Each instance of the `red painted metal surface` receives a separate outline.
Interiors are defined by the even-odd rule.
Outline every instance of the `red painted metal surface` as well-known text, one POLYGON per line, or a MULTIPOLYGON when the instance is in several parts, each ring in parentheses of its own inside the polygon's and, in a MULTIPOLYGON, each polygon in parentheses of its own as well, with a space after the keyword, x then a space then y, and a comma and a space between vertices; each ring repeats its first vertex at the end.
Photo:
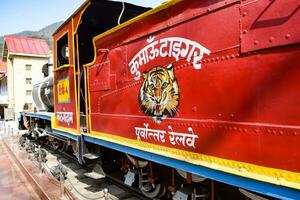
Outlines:
POLYGON ((300 43, 300 0, 291 0, 287 1, 283 0, 274 1, 266 0, 253 1, 247 0, 249 1, 243 1, 241 7, 241 28, 242 26, 241 35, 241 51, 244 52, 258 50, 278 46, 296 43, 300 43))
MULTIPOLYGON (((90 94, 91 131, 104 132, 138 141, 143 141, 148 143, 226 159, 295 172, 300 172, 300 155, 298 151, 300 144, 299 136, 300 112, 300 89, 299 78, 300 74, 299 45, 272 49, 256 54, 240 54, 245 51, 256 50, 250 46, 244 47, 247 36, 240 38, 242 18, 241 11, 249 5, 255 5, 254 1, 241 5, 237 2, 221 5, 216 10, 207 8, 214 6, 215 1, 186 1, 170 8, 166 12, 161 12, 134 23, 124 28, 96 41, 97 53, 96 62, 88 70, 90 94), (141 89, 149 72, 159 65, 166 69, 169 64, 173 64, 174 74, 178 87, 179 104, 174 115, 170 114, 160 119, 156 116, 149 116, 141 107, 141 89), (193 63, 197 56, 189 60, 185 57, 176 60, 176 48, 172 48, 169 53, 164 46, 165 39, 169 38, 168 47, 174 44, 170 42, 173 37, 186 39, 201 45, 211 52, 204 54, 200 62, 193 63), (182 145, 178 143, 173 143, 171 136, 174 132, 197 136, 195 146, 182 145), (138 130, 147 129, 165 131, 165 139, 151 137, 147 138, 137 136, 138 130), (148 49, 148 58, 135 57, 147 46, 158 45, 160 55, 151 60, 150 55, 155 55, 155 50, 148 49), (140 59, 139 67, 135 68, 130 64, 135 58, 140 59), (168 18, 175 21, 178 16, 180 24, 169 24, 168 18), (201 13, 200 9, 206 8, 205 12, 201 13), (195 10, 201 14, 195 15, 195 10), (195 69, 201 64, 201 69, 195 69)), ((285 26, 278 26, 267 29, 273 33, 283 33, 285 26)), ((250 30, 251 37, 262 37, 260 31, 250 30)), ((254 16, 258 16, 262 13, 262 9, 250 9, 254 16)), ((292 19, 300 21, 299 15, 295 14, 292 19)), ((154 113, 160 111, 160 106, 156 105, 154 113)), ((280 41, 276 46, 290 44, 280 41)), ((272 47, 274 45, 265 45, 260 48, 272 47)), ((257 1, 264 4, 266 1, 257 1)))
POLYGON ((54 96, 55 112, 56 116, 55 120, 59 128, 67 128, 72 129, 76 133, 78 128, 77 124, 76 95, 76 85, 74 77, 75 77, 75 66, 73 53, 74 53, 73 47, 74 43, 73 37, 72 22, 70 21, 64 25, 59 31, 57 31, 53 37, 54 47, 54 71, 55 69, 54 76, 54 96), (60 66, 57 66, 57 51, 56 53, 57 46, 57 42, 64 34, 68 34, 69 61, 69 65, 64 68, 57 70, 60 66), (67 89, 69 93, 69 99, 64 102, 59 102, 59 95, 60 93, 59 82, 64 80, 68 78, 69 86, 67 89), (72 121, 69 117, 72 116, 72 121))
POLYGON ((9 53, 28 54, 41 55, 45 56, 49 54, 49 49, 48 45, 46 41, 42 39, 30 38, 23 37, 17 36, 5 36, 4 39, 6 46, 7 44, 8 51, 9 53))
POLYGON ((77 28, 79 26, 82 13, 90 3, 87 0, 65 23, 54 32, 53 39, 53 43, 54 49, 53 53, 54 57, 54 88, 55 96, 54 94, 55 111, 56 115, 55 119, 58 126, 58 128, 66 128, 73 133, 78 133, 79 126, 77 117, 79 108, 76 100, 77 96, 76 85, 76 69, 77 67, 75 58, 76 52, 75 46, 76 46, 75 37, 74 35, 77 28), (57 65, 57 41, 66 34, 68 35, 68 40, 69 62, 68 66, 62 69, 57 70, 60 66, 57 65), (66 79, 70 80, 69 81, 69 86, 68 90, 70 95, 69 100, 65 102, 59 102, 58 95, 59 97, 59 82, 66 79), (70 123, 65 122, 58 120, 58 115, 63 116, 63 113, 72 113, 72 119, 70 123))

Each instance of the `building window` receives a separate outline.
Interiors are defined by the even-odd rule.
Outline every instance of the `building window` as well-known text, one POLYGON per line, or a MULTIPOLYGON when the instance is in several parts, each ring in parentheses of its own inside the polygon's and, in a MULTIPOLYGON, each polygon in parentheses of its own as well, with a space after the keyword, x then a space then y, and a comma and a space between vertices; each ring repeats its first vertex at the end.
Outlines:
POLYGON ((26 90, 26 96, 31 96, 32 94, 32 90, 26 90))
POLYGON ((26 78, 26 84, 32 84, 32 78, 26 78))
POLYGON ((31 64, 26 64, 25 69, 25 70, 30 71, 32 66, 31 64))

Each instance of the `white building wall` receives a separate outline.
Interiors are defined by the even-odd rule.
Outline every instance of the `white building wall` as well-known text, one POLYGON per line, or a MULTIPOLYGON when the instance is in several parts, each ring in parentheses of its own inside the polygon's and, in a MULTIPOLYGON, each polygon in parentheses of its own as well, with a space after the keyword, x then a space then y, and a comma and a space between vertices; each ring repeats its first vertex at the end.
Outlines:
POLYGON ((8 99, 9 103, 8 108, 14 108, 14 77, 13 79, 14 75, 13 64, 13 59, 7 59, 7 79, 8 95, 8 99))
POLYGON ((3 77, 0 81, 0 103, 1 105, 6 104, 8 104, 8 98, 7 83, 7 77, 3 77))
POLYGON ((46 63, 48 62, 48 58, 18 56, 14 56, 13 59, 13 72, 14 70, 13 77, 14 81, 13 82, 13 87, 14 95, 13 93, 14 99, 14 103, 15 120, 18 117, 20 112, 23 111, 23 107, 25 103, 26 103, 30 105, 32 110, 35 106, 35 105, 33 101, 32 94, 33 85, 39 80, 43 78, 42 70, 42 66, 46 63), (26 83, 26 78, 31 78, 31 84, 26 83), (30 65, 32 69, 28 70, 26 69, 26 65, 30 65), (30 95, 29 93, 28 95, 26 91, 31 91, 30 95))

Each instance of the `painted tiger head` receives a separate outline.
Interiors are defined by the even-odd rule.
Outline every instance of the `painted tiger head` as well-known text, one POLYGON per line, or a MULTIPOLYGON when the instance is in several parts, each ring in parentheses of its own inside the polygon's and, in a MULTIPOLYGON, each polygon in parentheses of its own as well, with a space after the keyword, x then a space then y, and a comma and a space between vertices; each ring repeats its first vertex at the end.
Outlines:
POLYGON ((159 123, 168 116, 169 117, 174 117, 175 113, 177 112, 177 108, 179 103, 179 98, 178 85, 174 75, 174 71, 172 63, 166 67, 158 66, 149 71, 150 72, 143 73, 144 80, 139 94, 139 99, 141 106, 142 111, 146 114, 153 117, 155 121, 159 123))

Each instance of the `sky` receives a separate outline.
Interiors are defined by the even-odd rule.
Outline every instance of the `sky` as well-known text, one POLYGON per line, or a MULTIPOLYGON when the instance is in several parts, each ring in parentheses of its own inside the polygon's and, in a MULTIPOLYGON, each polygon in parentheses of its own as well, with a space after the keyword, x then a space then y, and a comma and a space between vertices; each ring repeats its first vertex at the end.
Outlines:
MULTIPOLYGON (((59 21, 66 20, 85 0, 0 0, 0 36, 5 35, 16 33, 23 31, 28 30, 38 31, 46 26, 59 21)), ((126 2, 147 7, 153 7, 161 4, 165 0, 123 0, 126 2)))

